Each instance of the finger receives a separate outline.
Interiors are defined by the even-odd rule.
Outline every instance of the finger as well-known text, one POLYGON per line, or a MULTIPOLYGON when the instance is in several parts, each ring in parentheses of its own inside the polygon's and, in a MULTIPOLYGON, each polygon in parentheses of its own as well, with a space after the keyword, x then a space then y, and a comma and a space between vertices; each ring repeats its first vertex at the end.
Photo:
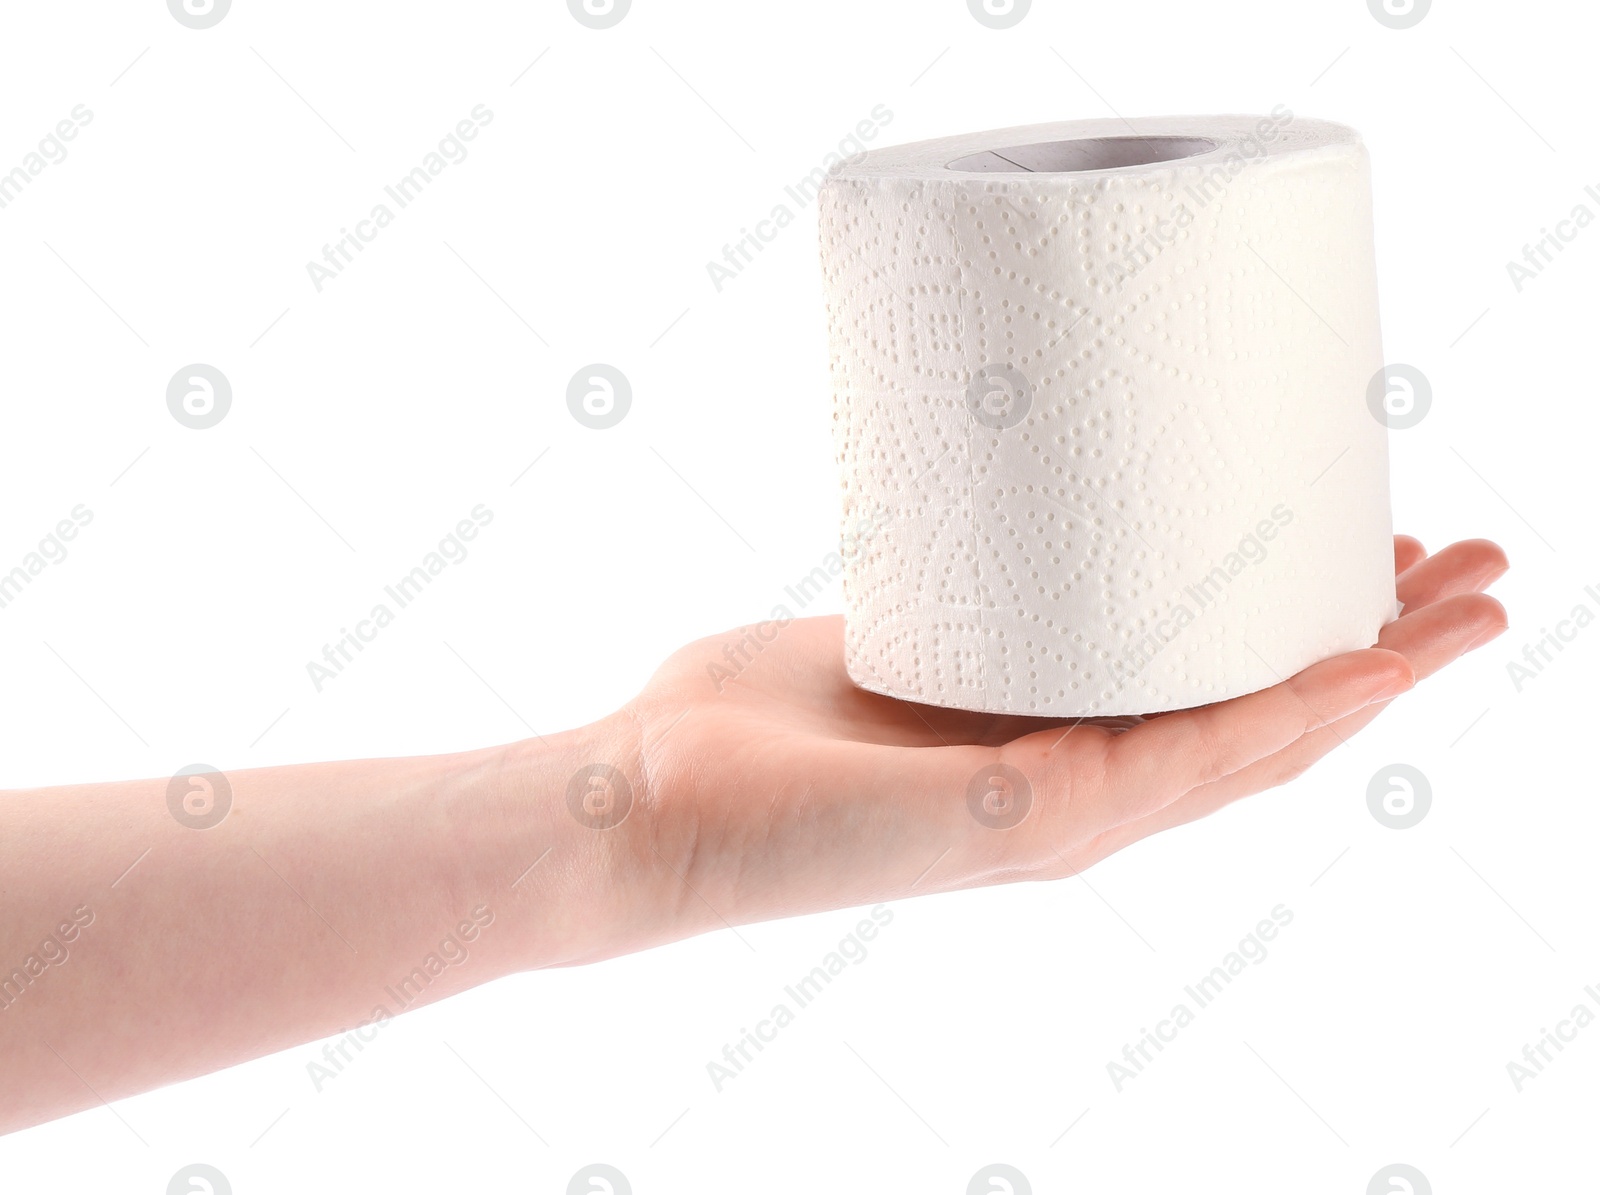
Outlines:
POLYGON ((1488 642, 1506 629, 1508 618, 1505 608, 1498 600, 1485 594, 1473 592, 1453 595, 1405 614, 1380 630, 1378 647, 1404 654, 1412 663, 1418 679, 1431 674, 1458 656, 1488 642), (1441 643, 1451 654, 1440 656, 1441 643))
MULTIPOLYGON (((1151 815, 1117 829, 1105 844, 1107 854, 1147 835, 1201 818, 1243 797, 1290 782, 1373 720, 1390 704, 1387 700, 1372 704, 1308 734, 1289 747, 1220 779, 1199 787, 1151 815)), ((1409 614, 1383 628, 1380 645, 1407 657, 1419 682, 1469 652, 1495 639, 1506 627, 1506 613, 1496 600, 1482 595, 1461 595, 1409 614)))
MULTIPOLYGON (((1479 539, 1452 545, 1434 556, 1420 559, 1406 567, 1396 589, 1411 600, 1401 617, 1380 630, 1378 647, 1407 657, 1416 679, 1433 674, 1466 652, 1493 639, 1506 628, 1506 614, 1498 602, 1471 592, 1489 584, 1506 570, 1505 557, 1497 545, 1479 539)), ((1150 834, 1202 817, 1233 801, 1293 779, 1381 713, 1391 699, 1386 697, 1311 730, 1279 749, 1162 804, 1143 816, 1125 820, 1100 836, 1081 858, 1082 867, 1150 834)), ((1396 564, 1399 569, 1422 545, 1404 536, 1396 538, 1396 564)), ((1180 711, 1146 723, 1149 728, 1193 715, 1196 711, 1180 711)), ((1107 741, 1120 745, 1130 734, 1107 741)))
POLYGON ((1371 647, 1316 663, 1284 683, 1221 703, 1173 713, 1145 723, 1107 742, 1103 782, 1111 807, 1106 823, 1114 825, 1147 815, 1198 786, 1218 780, 1286 747, 1310 731, 1349 715, 1375 701, 1391 698, 1410 688, 1415 681, 1409 662, 1397 652, 1371 647))
POLYGON ((1474 539, 1453 544, 1407 569, 1396 580, 1397 596, 1407 611, 1459 594, 1481 590, 1506 571, 1508 564, 1505 554, 1499 546, 1488 540, 1474 539))
MULTIPOLYGON (((1459 595, 1406 616, 1386 628, 1382 643, 1410 659, 1419 682, 1503 633, 1507 624, 1504 608, 1494 599, 1481 595, 1459 595)), ((1196 801, 1188 821, 1243 796, 1288 782, 1380 715, 1390 702, 1383 700, 1311 733, 1285 751, 1182 798, 1177 804, 1196 801)))
POLYGON ((1395 570, 1398 576, 1425 558, 1427 554, 1421 542, 1413 537, 1397 534, 1394 538, 1395 570))

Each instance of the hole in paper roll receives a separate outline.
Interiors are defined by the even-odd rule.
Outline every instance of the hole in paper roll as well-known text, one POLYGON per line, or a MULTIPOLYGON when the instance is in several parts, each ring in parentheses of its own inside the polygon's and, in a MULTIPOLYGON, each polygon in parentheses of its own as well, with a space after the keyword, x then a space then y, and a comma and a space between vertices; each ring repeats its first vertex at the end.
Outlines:
POLYGON ((1087 138, 1001 148, 969 155, 948 163, 947 169, 966 172, 1025 172, 1054 173, 1110 170, 1182 159, 1211 152, 1219 148, 1219 142, 1205 138, 1143 136, 1087 138))

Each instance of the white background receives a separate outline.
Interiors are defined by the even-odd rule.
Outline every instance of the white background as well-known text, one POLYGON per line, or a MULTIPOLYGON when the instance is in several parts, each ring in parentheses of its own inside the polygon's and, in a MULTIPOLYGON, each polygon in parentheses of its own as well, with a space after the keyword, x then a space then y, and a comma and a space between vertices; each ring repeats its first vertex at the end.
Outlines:
POLYGON ((1589 628, 1519 693, 1506 664, 1600 586, 1593 508, 1595 267, 1600 227, 1590 227, 1518 294, 1505 265, 1581 202, 1599 214, 1591 7, 1442 2, 1414 29, 1387 29, 1361 3, 1037 4, 1012 30, 983 28, 960 0, 811 0, 805 5, 640 0, 614 29, 585 29, 559 4, 237 3, 214 29, 185 29, 156 1, 6 5, 0 37, 0 170, 10 170, 79 103, 94 120, 0 215, 5 434, 0 439, 0 569, 9 569, 79 502, 94 520, 0 617, 4 783, 11 787, 330 758, 449 751, 581 723, 615 707, 681 642, 762 616, 834 546, 836 505, 814 217, 809 208, 719 294, 705 268, 881 103, 894 115, 879 144, 1040 120, 1290 108, 1356 125, 1372 151, 1386 356, 1424 370, 1435 396, 1425 421, 1393 436, 1396 525, 1429 545, 1485 534, 1508 547, 1510 634, 1414 695, 1296 784, 1126 851, 1079 880, 909 901, 856 965, 720 1095, 705 1068, 859 919, 847 912, 728 933, 585 969, 515 977, 399 1019, 320 1095, 306 1074, 315 1044, 0 1140, 0 1189, 158 1193, 183 1163, 216 1164, 238 1191, 562 1190, 583 1163, 616 1164, 638 1191, 962 1191, 981 1164, 1010 1162, 1037 1190, 1362 1191, 1385 1163, 1416 1165, 1439 1192, 1562 1189, 1593 1164, 1600 1026, 1586 1031, 1519 1095, 1505 1066, 1599 982, 1591 682, 1600 630, 1589 628), (496 516, 470 552, 320 694, 304 666, 479 502, 496 516), (1255 965, 1120 1094, 1105 1067, 1280 902, 1295 919, 1255 965), (495 118, 446 172, 320 294, 305 267, 479 103, 495 118), (232 381, 234 406, 218 427, 194 432, 167 413, 167 379, 189 362, 212 363, 232 381), (622 369, 635 403, 617 428, 593 432, 567 413, 567 379, 591 361, 622 369), (1368 780, 1397 760, 1427 774, 1434 805, 1415 829, 1387 830, 1367 810, 1368 780))

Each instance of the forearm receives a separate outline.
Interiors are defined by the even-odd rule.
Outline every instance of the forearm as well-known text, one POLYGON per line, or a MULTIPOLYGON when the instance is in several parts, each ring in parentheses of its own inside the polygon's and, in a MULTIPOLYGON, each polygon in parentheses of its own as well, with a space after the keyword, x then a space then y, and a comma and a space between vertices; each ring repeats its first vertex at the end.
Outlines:
POLYGON ((612 894, 605 837, 575 823, 566 810, 565 784, 581 762, 619 749, 613 724, 543 739, 449 756, 327 763, 227 773, 232 808, 207 830, 181 824, 169 809, 166 779, 6 793, 0 801, 0 1129, 10 1130, 391 1016, 513 971, 575 962, 613 952, 600 932, 612 894))

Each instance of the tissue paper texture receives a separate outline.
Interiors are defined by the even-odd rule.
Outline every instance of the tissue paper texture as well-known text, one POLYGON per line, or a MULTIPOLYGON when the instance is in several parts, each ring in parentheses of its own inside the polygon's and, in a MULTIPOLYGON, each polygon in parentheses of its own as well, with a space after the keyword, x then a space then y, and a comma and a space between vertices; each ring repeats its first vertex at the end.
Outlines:
POLYGON ((848 162, 821 189, 819 221, 844 511, 846 660, 850 677, 863 689, 944 707, 1050 716, 1139 714, 1195 706, 1262 689, 1331 654, 1370 645, 1395 609, 1385 427, 1367 405, 1368 386, 1381 365, 1367 158, 1357 135, 1342 126, 1298 118, 1281 108, 1270 115, 1087 121, 1004 130, 872 151, 848 162))

